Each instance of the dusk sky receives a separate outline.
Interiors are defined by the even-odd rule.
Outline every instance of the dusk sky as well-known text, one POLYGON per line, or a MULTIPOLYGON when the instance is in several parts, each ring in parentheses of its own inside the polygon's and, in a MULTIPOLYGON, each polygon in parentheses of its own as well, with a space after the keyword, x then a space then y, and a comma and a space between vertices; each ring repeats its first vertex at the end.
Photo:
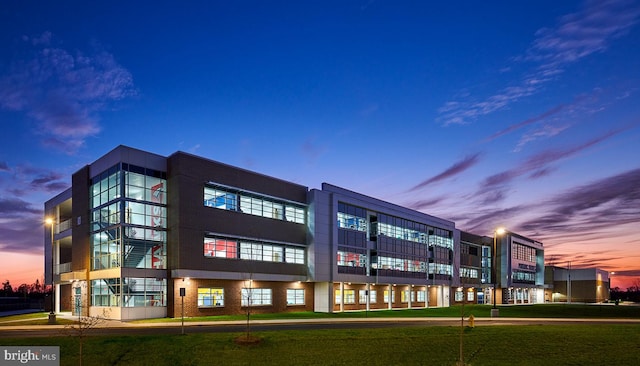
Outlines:
POLYGON ((316 188, 326 182, 453 221, 458 229, 489 236, 500 226, 544 243, 546 260, 574 267, 596 266, 613 272, 612 285, 624 289, 640 279, 640 1, 359 1, 26 1, 0 2, 0 280, 9 279, 14 286, 43 278, 43 202, 69 187, 72 173, 121 144, 167 156, 179 150, 316 188))

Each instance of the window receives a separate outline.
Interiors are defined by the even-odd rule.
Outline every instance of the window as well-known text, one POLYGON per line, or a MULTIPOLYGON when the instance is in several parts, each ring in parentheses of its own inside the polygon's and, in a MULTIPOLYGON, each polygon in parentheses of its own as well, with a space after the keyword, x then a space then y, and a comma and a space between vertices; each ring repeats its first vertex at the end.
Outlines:
POLYGON ((426 296, 426 292, 421 290, 416 292, 417 294, 417 301, 420 302, 425 302, 426 296))
POLYGON ((237 196, 235 193, 224 190, 219 188, 213 187, 204 187, 204 205, 210 207, 218 208, 219 209, 237 211, 237 196))
POLYGON ((467 294, 467 301, 469 302, 473 302, 475 298, 474 293, 474 291, 468 291, 467 294))
POLYGON ((91 288, 92 306, 103 306, 107 307, 120 306, 121 291, 120 282, 120 278, 112 278, 108 279, 91 280, 91 288))
POLYGON ((283 247, 265 244, 246 242, 240 242, 240 258, 245 259, 261 261, 282 262, 284 258, 283 257, 283 247))
POLYGON ((292 305, 304 305, 305 303, 305 293, 304 289, 287 289, 287 305, 291 306, 292 305))
POLYGON ((460 270, 460 277, 469 278, 478 278, 479 274, 478 270, 474 268, 461 267, 460 270))
POLYGON ((198 288, 198 298, 197 302, 199 307, 224 307, 224 288, 198 288))
POLYGON ((344 290, 344 296, 341 296, 341 291, 336 289, 335 294, 335 304, 340 304, 342 300, 344 304, 355 304, 355 290, 350 289, 348 290, 344 290))
POLYGON ((212 238, 204 238, 204 255, 207 257, 232 258, 237 258, 237 241, 212 238))
POLYGON ((261 261, 274 262, 281 262, 301 264, 305 264, 305 250, 302 248, 291 247, 283 245, 259 242, 243 241, 240 242, 232 238, 216 237, 205 237, 203 244, 203 252, 205 257, 210 257, 261 261))
POLYGON ((355 290, 349 289, 351 290, 344 290, 344 303, 347 304, 355 304, 355 290))
POLYGON ((241 306, 259 306, 272 305, 272 289, 254 288, 243 288, 241 291, 241 306))
MULTIPOLYGON (((387 290, 385 290, 383 294, 384 299, 384 303, 389 303, 389 291, 387 290)), ((394 289, 391 293, 391 301, 393 304, 395 297, 395 291, 394 289)))
MULTIPOLYGON (((359 303, 362 304, 366 304, 367 298, 367 290, 359 290, 359 303)), ((376 290, 369 290, 369 303, 372 304, 376 303, 376 290)))
POLYGON ((455 292, 455 300, 456 302, 460 302, 463 301, 463 292, 460 290, 459 290, 455 292))
POLYGON ((128 277, 123 278, 122 293, 122 307, 147 307, 166 306, 166 279, 128 277))
POLYGON ((303 205, 297 205, 284 200, 279 200, 253 193, 246 192, 238 189, 228 188, 216 186, 204 186, 204 206, 233 211, 241 212, 247 214, 279 220, 283 220, 303 224, 305 223, 305 214, 306 210, 303 205))
POLYGON ((287 247, 285 249, 285 259, 287 263, 291 263, 304 264, 305 262, 304 257, 305 259, 305 253, 304 249, 287 247))
POLYGON ((366 254, 360 254, 351 252, 337 251, 337 266, 362 267, 366 267, 366 254))
POLYGON ((412 291, 409 290, 405 290, 401 292, 401 302, 403 303, 407 303, 410 295, 411 302, 414 302, 415 300, 415 293, 412 291))

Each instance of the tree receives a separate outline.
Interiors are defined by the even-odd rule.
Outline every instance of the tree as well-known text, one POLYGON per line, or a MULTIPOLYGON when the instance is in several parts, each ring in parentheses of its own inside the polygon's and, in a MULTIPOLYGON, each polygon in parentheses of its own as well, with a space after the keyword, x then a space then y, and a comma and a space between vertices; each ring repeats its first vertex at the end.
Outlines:
POLYGON ((13 296, 13 289, 11 285, 9 280, 6 280, 2 285, 2 295, 5 296, 13 296))
MULTIPOLYGON (((102 316, 82 316, 82 307, 85 302, 81 302, 79 305, 77 322, 64 326, 64 330, 68 335, 78 339, 79 347, 79 365, 82 366, 83 356, 83 345, 85 337, 87 337, 90 331, 104 323, 109 316, 108 310, 103 310, 102 316)), ((72 297, 71 302, 73 303, 75 297, 72 297)))

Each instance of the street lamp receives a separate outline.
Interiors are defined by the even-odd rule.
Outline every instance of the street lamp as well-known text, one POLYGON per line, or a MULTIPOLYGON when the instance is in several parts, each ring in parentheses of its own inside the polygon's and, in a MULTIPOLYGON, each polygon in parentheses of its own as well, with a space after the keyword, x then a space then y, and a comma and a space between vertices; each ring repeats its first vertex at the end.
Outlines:
POLYGON ((54 246, 54 228, 55 220, 49 217, 45 219, 45 223, 50 226, 51 251, 51 307, 50 312, 48 318, 48 324, 56 324, 55 303, 55 297, 54 262, 55 253, 54 246))
POLYGON ((500 227, 495 230, 493 240, 492 266, 493 291, 493 307, 491 311, 491 317, 499 317, 499 310, 496 305, 496 298, 497 276, 497 268, 496 270, 497 262, 497 236, 505 233, 506 231, 505 229, 500 227))

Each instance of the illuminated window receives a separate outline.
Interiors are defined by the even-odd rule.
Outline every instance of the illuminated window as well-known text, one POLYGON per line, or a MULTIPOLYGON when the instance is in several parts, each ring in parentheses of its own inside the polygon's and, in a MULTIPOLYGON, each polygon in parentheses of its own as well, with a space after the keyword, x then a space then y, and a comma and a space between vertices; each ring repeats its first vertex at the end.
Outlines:
POLYGON ((304 289, 287 289, 287 305, 291 306, 292 305, 304 305, 305 303, 305 293, 304 289))
POLYGON ((243 288, 241 291, 241 306, 259 306, 272 305, 272 289, 256 288, 243 288))
POLYGON ((224 288, 198 288, 198 298, 197 302, 199 307, 224 307, 224 288))
POLYGON ((303 224, 305 223, 305 207, 285 200, 279 200, 254 193, 251 193, 236 189, 213 186, 204 186, 204 206, 225 210, 236 211, 246 214, 264 217, 279 220, 283 220, 303 224))
POLYGON ((291 263, 304 264, 305 262, 305 253, 304 249, 294 248, 290 247, 286 247, 285 250, 285 259, 287 263, 291 263))
MULTIPOLYGON (((387 290, 385 290, 383 294, 384 299, 384 303, 389 303, 389 291, 387 290)), ((394 289, 391 293, 391 301, 393 304, 395 297, 395 291, 394 289)))
POLYGON ((408 302, 409 295, 413 303, 415 300, 415 294, 413 291, 405 290, 401 292, 401 302, 406 303, 408 302))
POLYGON ((212 238, 204 238, 204 255, 208 257, 233 258, 237 258, 237 242, 232 240, 227 240, 212 238))

